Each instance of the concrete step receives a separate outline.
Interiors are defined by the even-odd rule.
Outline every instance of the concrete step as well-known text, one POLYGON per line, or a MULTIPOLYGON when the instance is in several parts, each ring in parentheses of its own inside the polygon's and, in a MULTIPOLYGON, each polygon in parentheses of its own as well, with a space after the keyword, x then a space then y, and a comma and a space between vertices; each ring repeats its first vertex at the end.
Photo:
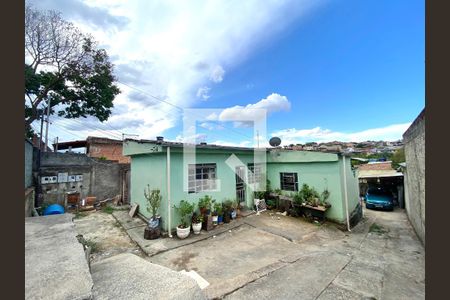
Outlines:
POLYGON ((153 264, 138 256, 128 253, 122 253, 95 263, 91 264, 91 272, 94 285, 93 291, 94 299, 125 299, 129 300, 138 299, 206 299, 202 291, 194 279, 184 274, 180 273, 159 265, 153 264))
POLYGON ((73 215, 69 214, 63 214, 61 215, 54 215, 25 218, 25 299, 92 299, 92 295, 91 291, 93 283, 83 247, 76 238, 77 234, 74 225, 72 221, 73 215))

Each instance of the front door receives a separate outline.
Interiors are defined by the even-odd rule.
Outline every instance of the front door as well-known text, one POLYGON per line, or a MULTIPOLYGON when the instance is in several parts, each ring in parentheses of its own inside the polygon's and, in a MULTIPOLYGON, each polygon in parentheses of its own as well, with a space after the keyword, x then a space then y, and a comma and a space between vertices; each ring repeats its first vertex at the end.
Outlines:
POLYGON ((236 197, 238 202, 241 206, 245 206, 246 205, 245 200, 245 184, 243 179, 245 175, 245 167, 243 166, 239 166, 235 168, 236 173, 235 178, 236 176, 236 197))

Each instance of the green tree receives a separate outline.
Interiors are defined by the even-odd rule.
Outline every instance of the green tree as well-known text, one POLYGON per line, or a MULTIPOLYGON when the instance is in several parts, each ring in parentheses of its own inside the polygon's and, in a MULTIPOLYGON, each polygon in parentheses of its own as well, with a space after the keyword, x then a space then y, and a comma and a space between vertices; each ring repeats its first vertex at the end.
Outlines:
POLYGON ((391 160, 392 162, 392 166, 395 170, 396 169, 399 167, 399 163, 404 162, 405 162, 405 154, 403 146, 402 148, 397 149, 392 156, 391 160))
POLYGON ((30 132, 30 124, 47 111, 50 102, 50 114, 57 113, 60 117, 71 118, 93 116, 102 121, 107 120, 111 113, 114 97, 121 92, 114 83, 113 67, 105 50, 97 48, 97 44, 91 36, 83 33, 71 23, 62 19, 60 13, 53 11, 37 11, 27 4, 25 12, 25 128, 30 132))

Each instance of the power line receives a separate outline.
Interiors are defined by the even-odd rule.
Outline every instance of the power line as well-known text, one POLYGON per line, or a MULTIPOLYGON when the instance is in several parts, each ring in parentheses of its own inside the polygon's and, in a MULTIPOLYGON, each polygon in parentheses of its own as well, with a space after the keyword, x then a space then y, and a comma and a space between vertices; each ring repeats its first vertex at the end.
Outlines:
MULTIPOLYGON (((124 83, 120 81, 116 81, 119 83, 137 91, 143 94, 153 98, 158 101, 162 102, 178 109, 182 111, 184 111, 184 108, 177 105, 169 102, 165 100, 159 98, 149 93, 138 88, 132 86, 128 84, 124 83)), ((228 127, 224 125, 220 125, 224 128, 243 136, 247 138, 253 139, 254 138, 247 135, 228 127)))
POLYGON ((59 117, 56 118, 59 118, 58 121, 59 122, 66 125, 72 125, 74 124, 70 122, 73 122, 79 125, 81 125, 92 130, 101 132, 109 137, 117 138, 120 139, 122 138, 122 134, 120 132, 120 134, 109 131, 104 130, 99 128, 94 125, 88 123, 84 123, 76 119, 69 119, 57 116, 59 117))

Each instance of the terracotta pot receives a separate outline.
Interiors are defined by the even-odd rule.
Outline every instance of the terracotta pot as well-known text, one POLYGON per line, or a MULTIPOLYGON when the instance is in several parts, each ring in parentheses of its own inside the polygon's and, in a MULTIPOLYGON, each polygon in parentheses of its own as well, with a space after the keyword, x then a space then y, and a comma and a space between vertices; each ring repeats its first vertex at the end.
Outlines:
POLYGON ((198 223, 194 223, 192 224, 192 228, 194 232, 194 234, 199 234, 201 230, 202 226, 202 223, 200 222, 198 223))
POLYGON ((189 236, 190 232, 190 227, 184 228, 180 228, 178 225, 177 230, 177 234, 178 238, 183 239, 189 236))

